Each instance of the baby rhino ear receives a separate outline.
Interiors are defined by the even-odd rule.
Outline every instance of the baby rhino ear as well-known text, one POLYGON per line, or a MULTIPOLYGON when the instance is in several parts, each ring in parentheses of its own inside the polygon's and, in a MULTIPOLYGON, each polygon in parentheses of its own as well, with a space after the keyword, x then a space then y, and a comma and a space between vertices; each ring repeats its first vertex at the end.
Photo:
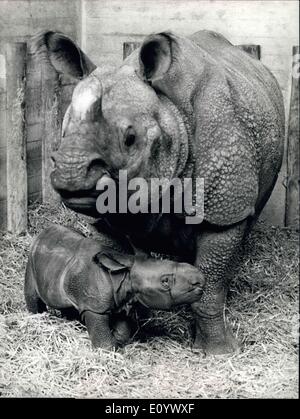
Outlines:
POLYGON ((131 268, 134 262, 134 256, 130 255, 122 254, 115 251, 104 251, 96 254, 94 260, 97 264, 102 266, 105 269, 111 272, 118 272, 123 270, 127 270, 131 268))

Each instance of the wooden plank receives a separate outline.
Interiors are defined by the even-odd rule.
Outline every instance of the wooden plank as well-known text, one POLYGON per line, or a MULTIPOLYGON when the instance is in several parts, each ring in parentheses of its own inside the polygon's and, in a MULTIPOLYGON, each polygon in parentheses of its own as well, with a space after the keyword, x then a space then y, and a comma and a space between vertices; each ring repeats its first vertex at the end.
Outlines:
POLYGON ((30 20, 28 19, 24 19, 23 17, 23 20, 14 20, 8 19, 5 23, 1 28, 1 36, 2 36, 4 40, 5 38, 8 40, 14 31, 13 32, 12 27, 16 28, 15 29, 15 32, 18 36, 23 38, 23 40, 26 36, 30 35, 31 29, 30 24, 30 20))
POLYGON ((288 129, 287 158, 287 178, 286 201, 286 205, 285 222, 286 226, 299 226, 299 175, 300 171, 299 164, 299 60, 299 46, 293 46, 293 58, 292 79, 289 116, 288 129))
MULTIPOLYGON (((250 12, 257 19, 261 18, 260 14, 266 10, 270 11, 270 17, 274 16, 274 8, 280 13, 283 9, 279 4, 276 9, 271 3, 269 7, 256 2, 251 8, 251 2, 247 3, 241 0, 237 7, 234 1, 225 1, 221 2, 192 0, 185 1, 171 0, 161 0, 155 1, 155 5, 153 5, 153 0, 100 0, 84 0, 87 16, 98 17, 111 17, 114 21, 131 20, 143 24, 142 16, 145 15, 145 19, 149 16, 159 19, 164 16, 170 16, 179 20, 185 17, 199 19, 200 23, 202 19, 208 16, 220 19, 219 13, 222 12, 222 16, 227 15, 231 17, 241 18, 248 17, 250 12)), ((265 4, 270 2, 261 2, 265 4)))
POLYGON ((29 160, 38 160, 42 161, 42 143, 41 141, 37 141, 35 142, 27 143, 27 163, 29 166, 29 160))
POLYGON ((43 129, 43 125, 42 120, 40 123, 30 124, 26 123, 27 139, 27 144, 34 142, 40 142, 41 144, 42 139, 43 129))
MULTIPOLYGON (((41 123, 43 120, 42 104, 42 100, 39 96, 39 94, 35 95, 33 90, 29 89, 26 93, 27 98, 26 111, 26 123, 32 125, 41 123), (30 99, 30 95, 34 99, 32 100, 30 99)), ((34 141, 30 139, 30 137, 29 136, 29 141, 34 141)), ((34 90, 37 92, 38 90, 39 89, 34 90)))
POLYGON ((116 2, 110 1, 95 1, 85 0, 87 21, 86 25, 88 33, 114 33, 118 32, 127 33, 137 32, 147 34, 159 32, 163 30, 170 30, 182 35, 189 35, 201 29, 210 29, 220 32, 231 40, 233 36, 244 34, 248 35, 248 40, 258 36, 266 35, 273 38, 277 37, 281 40, 295 35, 295 25, 287 25, 294 13, 298 13, 293 2, 286 2, 291 7, 277 7, 276 12, 267 6, 270 1, 256 2, 239 1, 237 6, 235 1, 204 1, 196 0, 180 1, 162 0, 156 1, 153 7, 153 1, 129 0, 125 1, 120 0, 116 2))
POLYGON ((6 113, 5 111, 0 109, 0 147, 6 147, 6 113))
POLYGON ((261 47, 260 45, 250 44, 241 44, 243 45, 238 45, 236 46, 249 54, 255 58, 259 60, 260 60, 261 56, 261 47))
MULTIPOLYGON (((28 162, 27 176, 30 177, 37 176, 41 175, 42 171, 42 163, 41 159, 29 159, 28 162)), ((41 188, 40 190, 42 190, 41 188)))
POLYGON ((61 86, 59 76, 52 66, 44 62, 42 69, 42 91, 41 95, 42 99, 42 107, 44 123, 43 125, 42 148, 42 190, 43 202, 60 202, 60 197, 52 187, 50 179, 50 175, 53 169, 53 164, 51 158, 52 153, 58 149, 60 142, 62 117, 61 114, 60 100, 61 86))
MULTIPOLYGON (((42 113, 42 100, 41 96, 42 78, 42 66, 40 61, 33 55, 30 52, 27 56, 26 87, 26 125, 36 124, 42 121, 43 116, 42 113)), ((31 137, 30 132, 27 141, 34 141, 31 137)), ((42 129, 39 136, 41 137, 42 133, 42 129)))
POLYGON ((33 176, 34 176, 39 172, 41 172, 42 166, 42 143, 41 141, 37 141, 35 142, 27 143, 27 173, 28 177, 33 176))
POLYGON ((120 54, 122 60, 123 48, 123 43, 128 42, 143 42, 146 35, 140 34, 141 35, 131 34, 115 34, 107 35, 100 33, 94 35, 92 34, 87 34, 86 40, 87 44, 86 52, 89 53, 91 50, 97 57, 97 52, 99 55, 103 54, 107 55, 108 54, 120 54))
MULTIPOLYGON (((0 78, 2 82, 4 81, 5 83, 5 76, 6 78, 5 71, 5 57, 2 53, 2 49, 0 45, 1 50, 0 48, 0 78)), ((2 88, 4 87, 2 86, 1 86, 2 88)))
POLYGON ((0 200, 6 199, 7 195, 7 177, 6 170, 7 172, 6 163, 6 157, 7 151, 6 146, 4 147, 0 147, 0 200))
POLYGON ((124 42, 123 45, 123 59, 125 59, 136 49, 140 47, 141 43, 142 42, 124 42))
POLYGON ((7 228, 7 201, 5 200, 0 200, 0 231, 5 231, 7 228))
POLYGON ((42 195, 42 171, 38 172, 35 175, 28 178, 28 196, 31 196, 32 194, 39 193, 42 195))
POLYGON ((6 96, 4 91, 0 91, 0 110, 5 110, 6 108, 6 96))
POLYGON ((6 120, 7 154, 7 230, 16 234, 24 233, 27 229, 27 178, 26 155, 26 136, 24 118, 25 77, 27 48, 25 43, 6 44, 6 66, 7 88, 7 116, 6 120))
POLYGON ((81 0, 71 0, 73 1, 67 0, 54 1, 44 0, 39 0, 37 1, 32 1, 30 6, 31 12, 35 18, 39 18, 44 20, 49 19, 57 18, 58 19, 66 17, 76 17, 76 9, 77 11, 76 4, 81 0))
POLYGON ((99 52, 94 49, 92 50, 88 49, 88 55, 92 58, 94 63, 98 66, 106 66, 108 65, 117 66, 121 65, 123 60, 122 57, 122 44, 120 44, 120 53, 115 54, 117 53, 109 54, 107 53, 99 55, 99 52))

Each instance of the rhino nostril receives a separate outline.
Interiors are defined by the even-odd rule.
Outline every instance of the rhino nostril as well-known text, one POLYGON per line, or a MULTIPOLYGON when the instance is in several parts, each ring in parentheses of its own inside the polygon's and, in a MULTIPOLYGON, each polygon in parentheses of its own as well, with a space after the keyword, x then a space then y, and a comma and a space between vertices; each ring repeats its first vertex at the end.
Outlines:
POLYGON ((196 288, 195 291, 196 294, 199 295, 202 293, 202 289, 200 288, 196 288))
POLYGON ((195 286, 199 285, 200 287, 201 283, 201 279, 197 278, 196 278, 192 280, 191 279, 191 284, 195 286))
POLYGON ((95 158, 97 159, 94 159, 89 163, 87 167, 87 171, 88 173, 93 172, 103 171, 103 170, 105 166, 105 162, 100 158, 95 158))

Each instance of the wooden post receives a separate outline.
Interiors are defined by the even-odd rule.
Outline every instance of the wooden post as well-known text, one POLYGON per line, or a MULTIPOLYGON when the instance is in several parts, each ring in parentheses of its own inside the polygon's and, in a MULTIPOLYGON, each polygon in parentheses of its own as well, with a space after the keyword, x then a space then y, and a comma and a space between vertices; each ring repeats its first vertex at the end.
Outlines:
POLYGON ((134 50, 141 46, 141 42, 124 42, 123 45, 123 60, 129 56, 134 50))
POLYGON ((57 72, 47 63, 42 63, 42 105, 44 121, 42 144, 42 196, 43 202, 59 202, 60 198, 51 185, 50 176, 53 169, 53 166, 51 158, 52 153, 57 150, 60 144, 62 116, 61 117, 60 94, 61 88, 60 79, 57 72))
POLYGON ((292 78, 289 117, 287 143, 287 178, 286 201, 285 224, 287 226, 299 226, 299 169, 299 58, 299 46, 293 46, 293 59, 292 78))
POLYGON ((6 78, 7 100, 6 132, 7 144, 7 231, 17 234, 24 233, 27 229, 27 177, 26 154, 26 136, 24 110, 25 82, 26 60, 27 48, 25 43, 12 43, 6 45, 6 78))
POLYGON ((259 60, 260 60, 261 56, 261 47, 260 45, 250 44, 245 44, 241 45, 237 45, 237 47, 241 49, 251 55, 255 58, 259 60))

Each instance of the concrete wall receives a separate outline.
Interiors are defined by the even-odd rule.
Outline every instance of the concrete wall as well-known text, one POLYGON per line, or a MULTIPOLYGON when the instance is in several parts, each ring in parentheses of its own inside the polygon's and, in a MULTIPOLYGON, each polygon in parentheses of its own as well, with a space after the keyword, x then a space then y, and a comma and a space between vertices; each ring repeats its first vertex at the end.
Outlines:
MULTIPOLYGON (((39 30, 48 29, 59 30, 69 35, 74 39, 80 41, 81 35, 81 0, 44 0, 32 1, 28 0, 18 1, 12 0, 6 1, 0 0, 0 229, 5 228, 6 222, 6 147, 5 124, 6 93, 5 90, 5 69, 4 48, 6 42, 22 42, 39 30)), ((30 200, 39 199, 41 195, 41 160, 42 146, 40 133, 43 131, 40 128, 43 121, 39 117, 38 110, 35 112, 30 112, 30 119, 28 129, 27 158, 28 170, 28 190, 30 200)), ((28 93, 30 95, 34 95, 37 103, 41 90, 39 84, 35 82, 35 86, 30 86, 28 93)))
MULTIPOLYGON (((201 29, 210 29, 220 32, 234 44, 243 44, 252 43, 261 45, 262 51, 261 61, 267 65, 276 77, 282 89, 286 106, 289 102, 292 58, 292 45, 298 45, 298 1, 265 1, 169 0, 82 0, 82 47, 97 65, 105 62, 120 63, 122 59, 122 44, 126 41, 140 41, 147 35, 151 33, 166 30, 171 30, 182 35, 189 35, 201 29)), ((264 218, 275 224, 284 224, 284 212, 285 190, 283 183, 286 176, 286 165, 284 164, 274 192, 264 211, 264 218)))

